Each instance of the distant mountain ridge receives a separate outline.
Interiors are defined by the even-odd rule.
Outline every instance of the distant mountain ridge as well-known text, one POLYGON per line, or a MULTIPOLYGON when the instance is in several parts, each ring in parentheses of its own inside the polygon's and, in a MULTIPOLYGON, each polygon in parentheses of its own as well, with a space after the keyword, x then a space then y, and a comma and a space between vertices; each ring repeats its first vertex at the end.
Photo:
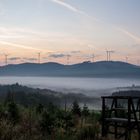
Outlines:
POLYGON ((30 63, 16 64, 12 64, 5 66, 1 66, 0 69, 0 76, 64 76, 83 77, 133 77, 140 78, 140 67, 138 66, 123 62, 119 61, 99 61, 97 62, 92 63, 90 62, 86 62, 70 65, 65 65, 57 63, 51 62, 38 64, 36 63, 30 63))

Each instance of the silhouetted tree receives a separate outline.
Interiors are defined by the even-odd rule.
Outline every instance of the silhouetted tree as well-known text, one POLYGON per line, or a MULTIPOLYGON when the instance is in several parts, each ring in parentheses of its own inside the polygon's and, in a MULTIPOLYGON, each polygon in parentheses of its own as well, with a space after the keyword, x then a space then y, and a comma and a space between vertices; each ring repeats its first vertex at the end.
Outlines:
POLYGON ((48 134, 51 135, 55 126, 55 119, 54 115, 51 114, 46 111, 44 111, 42 115, 42 117, 40 123, 41 130, 43 134, 44 135, 48 134))
POLYGON ((82 116, 86 118, 89 114, 89 110, 86 104, 84 104, 82 111, 82 116))
POLYGON ((39 114, 43 112, 44 106, 42 104, 38 104, 36 108, 36 113, 39 114))
POLYGON ((19 119, 19 111, 17 105, 13 102, 9 102, 7 106, 8 116, 11 121, 15 124, 19 119))
POLYGON ((13 94, 10 89, 7 93, 5 100, 5 105, 10 102, 14 102, 13 94))
POLYGON ((77 101, 75 101, 73 102, 72 111, 73 115, 78 115, 80 118, 81 114, 81 110, 77 101))
POLYGON ((81 125, 82 128, 83 124, 84 123, 85 123, 87 118, 89 115, 89 110, 87 106, 86 105, 85 103, 82 110, 82 116, 81 125))

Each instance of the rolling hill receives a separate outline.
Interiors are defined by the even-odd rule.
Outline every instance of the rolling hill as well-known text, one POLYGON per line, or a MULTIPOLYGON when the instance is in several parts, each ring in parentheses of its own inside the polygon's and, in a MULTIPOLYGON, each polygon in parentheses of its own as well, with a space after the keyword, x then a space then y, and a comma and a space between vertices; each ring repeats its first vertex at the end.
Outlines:
POLYGON ((138 66, 123 62, 119 61, 100 61, 92 63, 90 62, 85 62, 72 65, 64 65, 57 63, 52 62, 46 63, 36 64, 38 63, 28 63, 18 64, 3 66, 0 67, 0 76, 62 76, 81 77, 131 77, 140 78, 140 67, 138 66))

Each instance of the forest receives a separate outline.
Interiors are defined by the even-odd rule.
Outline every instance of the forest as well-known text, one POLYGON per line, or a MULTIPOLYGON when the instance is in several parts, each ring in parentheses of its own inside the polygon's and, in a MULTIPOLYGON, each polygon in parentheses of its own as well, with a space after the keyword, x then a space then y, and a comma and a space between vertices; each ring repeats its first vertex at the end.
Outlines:
POLYGON ((89 110, 87 105, 85 103, 82 108, 79 105, 77 101, 76 100, 73 102, 71 107, 67 107, 65 103, 64 109, 63 107, 57 106, 50 102, 49 104, 37 103, 39 104, 25 104, 17 103, 14 98, 14 93, 10 91, 6 94, 4 101, 3 99, 0 104, 0 140, 96 140, 100 139, 100 128, 101 114, 99 111, 89 110))
POLYGON ((101 101, 99 97, 93 97, 85 95, 81 93, 75 93, 77 94, 70 92, 72 93, 64 93, 48 89, 45 89, 33 88, 21 85, 17 83, 16 84, 8 85, 0 85, 0 101, 3 103, 8 93, 12 92, 14 97, 15 102, 22 105, 36 105, 41 103, 42 104, 46 106, 51 102, 52 103, 55 105, 63 108, 65 105, 66 104, 68 105, 66 106, 71 106, 74 100, 76 100, 81 105, 85 104, 93 106, 93 107, 98 104, 98 105, 101 104, 101 101))

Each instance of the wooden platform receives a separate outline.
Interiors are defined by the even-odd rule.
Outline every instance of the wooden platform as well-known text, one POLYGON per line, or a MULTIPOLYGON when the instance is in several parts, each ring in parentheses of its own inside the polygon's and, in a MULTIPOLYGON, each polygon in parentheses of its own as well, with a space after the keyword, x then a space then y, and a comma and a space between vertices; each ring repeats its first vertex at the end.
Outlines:
MULTIPOLYGON (((128 119, 122 118, 117 118, 113 117, 115 118, 105 118, 106 121, 111 122, 126 123, 128 123, 128 119)), ((133 119, 129 120, 133 123, 136 121, 133 119)), ((140 122, 140 120, 137 121, 140 122)))
MULTIPOLYGON (((125 140, 131 140, 131 134, 134 129, 137 130, 138 134, 140 134, 140 97, 130 96, 103 96, 102 99, 102 136, 105 137, 110 133, 114 135, 115 139, 118 139, 124 137, 125 140), (120 134, 120 127, 122 131, 120 134), (110 128, 113 130, 114 130, 115 131, 111 131, 110 128), (113 126, 113 129, 112 128, 113 126)), ((139 139, 140 140, 140 136, 139 139)))

